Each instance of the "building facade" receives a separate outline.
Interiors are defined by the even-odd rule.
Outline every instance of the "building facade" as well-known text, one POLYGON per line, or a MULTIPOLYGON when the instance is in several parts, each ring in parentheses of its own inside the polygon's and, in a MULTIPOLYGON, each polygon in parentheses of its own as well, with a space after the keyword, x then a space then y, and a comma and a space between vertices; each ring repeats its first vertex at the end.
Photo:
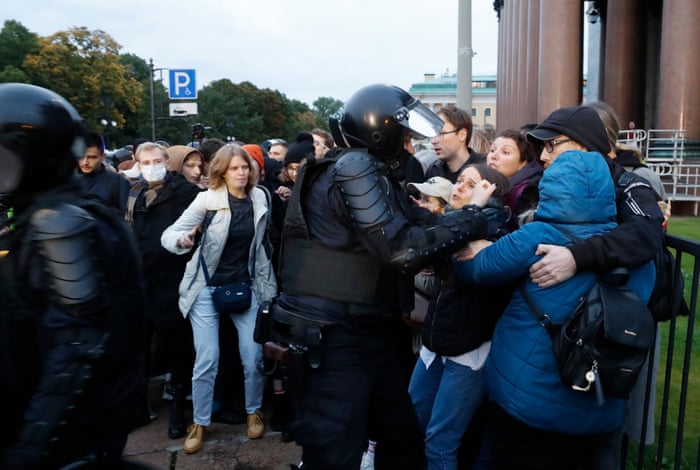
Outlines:
MULTIPOLYGON (((435 111, 445 106, 457 104, 457 75, 446 73, 439 77, 432 73, 425 73, 423 82, 415 83, 408 90, 410 94, 435 111)), ((474 126, 478 128, 495 127, 497 122, 496 101, 497 96, 496 83, 496 75, 480 75, 472 77, 472 106, 471 113, 474 126)))
POLYGON ((588 76, 598 96, 589 95, 585 98, 605 101, 616 110, 624 127, 632 123, 636 128, 685 129, 689 140, 700 140, 700 51, 696 46, 700 41, 700 0, 502 0, 494 2, 499 17, 498 103, 500 112, 496 128, 503 129, 541 120, 556 108, 582 103, 584 20, 593 23, 592 31, 600 35, 592 42, 599 49, 588 52, 598 70, 589 67, 588 76))

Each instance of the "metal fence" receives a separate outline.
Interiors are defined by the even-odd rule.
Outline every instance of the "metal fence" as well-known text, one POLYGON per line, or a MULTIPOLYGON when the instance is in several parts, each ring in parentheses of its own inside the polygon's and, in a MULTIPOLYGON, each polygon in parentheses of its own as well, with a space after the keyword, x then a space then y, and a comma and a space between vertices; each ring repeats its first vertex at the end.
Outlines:
MULTIPOLYGON (((697 350, 693 350, 693 339, 698 297, 698 288, 700 277, 700 242, 683 237, 667 235, 666 239, 669 247, 677 260, 685 266, 684 274, 686 296, 690 313, 688 317, 678 317, 659 326, 664 330, 664 340, 661 344, 661 355, 665 357, 664 363, 659 364, 659 375, 655 378, 651 369, 646 379, 650 385, 656 379, 656 409, 655 444, 634 446, 626 438, 623 455, 623 465, 629 468, 645 469, 656 468, 693 469, 700 470, 700 412, 700 391, 689 388, 689 379, 691 372, 691 358, 695 352, 695 360, 700 356, 697 350), (689 429, 693 429, 693 433, 698 436, 697 442, 690 442, 683 434, 689 429), (691 416, 687 414, 689 398, 694 405, 695 415, 691 416)), ((643 424, 640 442, 645 442, 645 436, 648 431, 643 424)), ((648 393, 644 405, 649 403, 648 393)), ((645 415, 643 423, 647 421, 645 415)), ((700 348, 696 343, 696 349, 700 348)))
POLYGON ((634 129, 621 131, 618 136, 618 144, 636 147, 640 151, 646 165, 658 174, 663 184, 667 200, 687 203, 692 203, 692 214, 698 216, 700 197, 700 143, 696 141, 689 141, 686 136, 686 131, 677 129, 634 129))

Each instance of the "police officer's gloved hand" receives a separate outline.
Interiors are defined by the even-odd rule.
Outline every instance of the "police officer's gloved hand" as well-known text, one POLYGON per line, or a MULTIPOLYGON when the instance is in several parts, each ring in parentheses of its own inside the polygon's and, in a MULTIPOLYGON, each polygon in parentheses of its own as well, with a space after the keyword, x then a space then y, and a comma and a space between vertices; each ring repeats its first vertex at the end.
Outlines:
POLYGON ((479 207, 470 205, 458 210, 451 211, 443 215, 439 216, 435 225, 427 228, 413 228, 410 235, 405 237, 400 249, 395 252, 390 264, 395 266, 406 274, 415 274, 425 266, 441 262, 457 250, 467 245, 469 241, 478 239, 485 238, 488 232, 488 222, 479 207))
POLYGON ((487 218, 483 212, 483 209, 475 205, 466 205, 460 209, 448 211, 440 217, 438 219, 436 226, 441 226, 454 231, 456 230, 464 234, 468 234, 470 240, 482 238, 487 234, 487 218))

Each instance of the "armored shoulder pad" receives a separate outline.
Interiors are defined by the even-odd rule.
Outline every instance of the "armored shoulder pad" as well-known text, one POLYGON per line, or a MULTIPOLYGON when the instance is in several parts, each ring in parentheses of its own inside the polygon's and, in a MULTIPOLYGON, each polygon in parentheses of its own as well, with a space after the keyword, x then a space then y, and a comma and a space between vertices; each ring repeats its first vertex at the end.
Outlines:
POLYGON ((343 201, 356 228, 361 231, 369 231, 381 227, 391 220, 393 215, 388 192, 388 180, 377 171, 377 163, 368 153, 360 151, 351 151, 343 155, 337 162, 333 171, 333 178, 341 193, 343 201))
POLYGON ((356 150, 351 150, 343 154, 337 161, 333 171, 333 177, 336 182, 342 182, 351 179, 355 179, 363 176, 376 174, 377 166, 376 162, 366 151, 356 150))
POLYGON ((92 228, 95 224, 95 220, 87 211, 80 207, 69 204, 61 204, 54 208, 43 208, 36 211, 30 218, 30 228, 27 239, 37 241, 71 237, 92 228))
POLYGON ((44 263, 52 298, 56 302, 65 306, 80 304, 89 301, 94 301, 100 294, 99 286, 100 278, 95 257, 95 236, 92 229, 96 224, 95 220, 85 209, 69 204, 61 204, 53 208, 38 209, 31 217, 27 238, 36 243, 44 263))

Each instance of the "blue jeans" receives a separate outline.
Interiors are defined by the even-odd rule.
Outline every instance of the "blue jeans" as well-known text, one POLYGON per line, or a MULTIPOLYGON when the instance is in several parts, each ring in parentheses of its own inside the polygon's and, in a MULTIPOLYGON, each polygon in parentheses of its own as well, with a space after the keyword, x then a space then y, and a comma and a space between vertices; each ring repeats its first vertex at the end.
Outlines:
MULTIPOLYGON (((196 354, 192 379, 193 422, 205 426, 211 425, 211 419, 215 380, 218 372, 219 352, 219 314, 214 309, 211 296, 212 287, 207 286, 200 292, 191 309, 188 316, 192 326, 196 354)), ((252 414, 261 408, 265 378, 260 373, 257 366, 262 360, 262 345, 254 342, 253 334, 258 306, 257 300, 253 292, 250 309, 244 313, 230 315, 238 334, 239 350, 244 373, 245 408, 248 414, 252 414)))
POLYGON ((447 359, 443 362, 443 358, 438 355, 427 370, 420 357, 416 363, 410 383, 409 390, 420 425, 425 434, 425 448, 428 469, 457 469, 457 455, 461 440, 476 410, 485 398, 486 394, 483 368, 477 371, 447 359))

